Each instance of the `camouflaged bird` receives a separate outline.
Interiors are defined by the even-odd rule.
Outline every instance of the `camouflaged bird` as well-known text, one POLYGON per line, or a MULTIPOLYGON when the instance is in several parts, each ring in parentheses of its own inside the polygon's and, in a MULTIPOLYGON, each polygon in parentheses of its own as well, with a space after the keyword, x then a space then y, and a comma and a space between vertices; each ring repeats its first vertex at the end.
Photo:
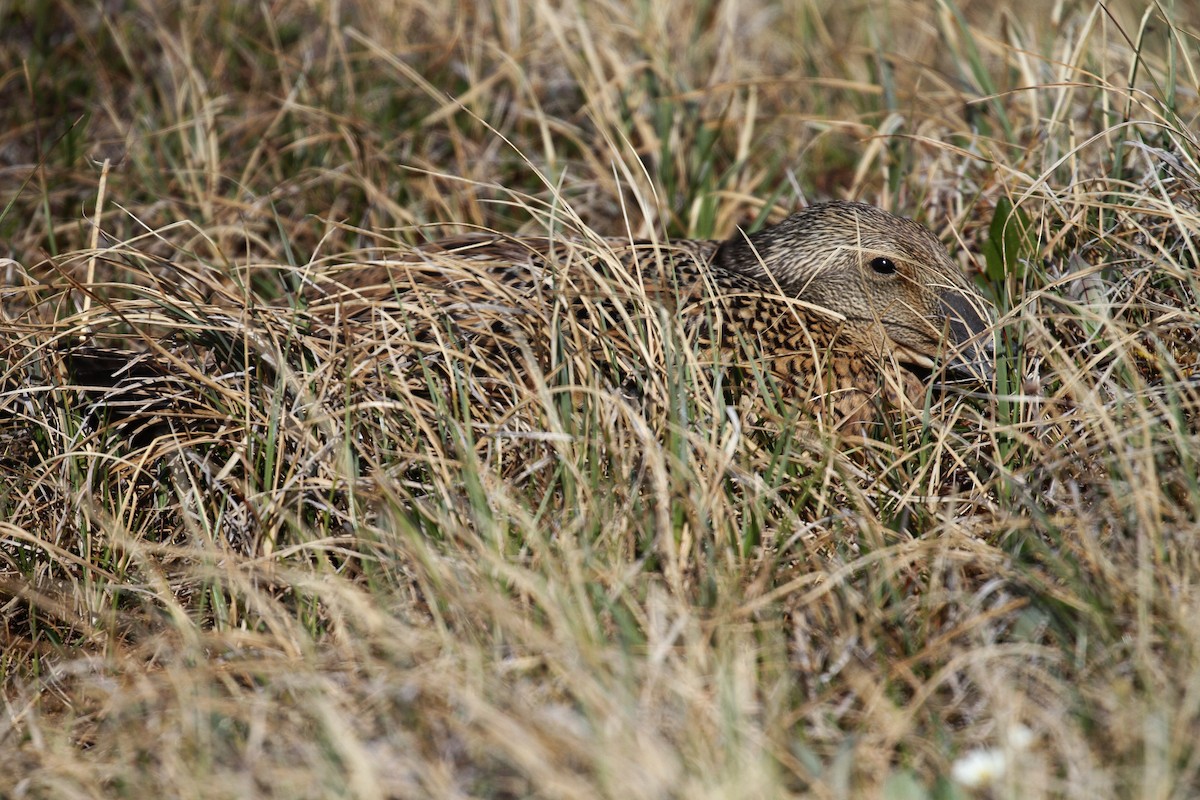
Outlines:
MULTIPOLYGON (((650 317, 676 319, 697 353, 717 367, 767 367, 789 394, 830 410, 840 422, 875 418, 881 397, 891 404, 923 403, 927 383, 940 361, 947 371, 985 381, 993 375, 991 336, 995 310, 964 277, 935 236, 920 224, 859 202, 831 202, 810 207, 754 234, 737 233, 727 241, 605 242, 602 247, 560 239, 469 236, 419 247, 410 259, 355 265, 308 276, 308 313, 387 322, 419 355, 403 369, 436 362, 447 370, 447 355, 465 365, 477 383, 510 385, 534 368, 548 370, 569 350, 591 349, 594 364, 616 364, 643 371, 653 359, 623 360, 620 355, 646 348, 650 317)), ((624 386, 632 376, 616 374, 613 381, 624 386)))

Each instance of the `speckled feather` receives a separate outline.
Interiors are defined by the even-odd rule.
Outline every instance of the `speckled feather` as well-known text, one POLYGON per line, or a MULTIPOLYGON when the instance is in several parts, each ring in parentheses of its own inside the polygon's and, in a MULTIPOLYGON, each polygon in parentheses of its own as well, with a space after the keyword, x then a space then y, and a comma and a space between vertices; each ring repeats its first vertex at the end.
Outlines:
MULTIPOLYGON (((529 354, 542 370, 549 368, 563 330, 570 330, 569 346, 603 355, 592 362, 643 371, 651 359, 620 359, 623 349, 645 348, 646 316, 670 315, 695 347, 701 361, 714 360, 718 366, 765 364, 791 396, 828 403, 841 420, 870 418, 876 397, 884 396, 891 404, 922 403, 928 369, 949 345, 971 354, 959 363, 985 364, 988 352, 981 340, 995 312, 956 268, 936 238, 923 226, 860 203, 832 203, 812 207, 750 237, 738 234, 726 242, 685 240, 665 244, 607 241, 600 245, 551 239, 468 236, 423 246, 409 260, 355 265, 310 276, 306 293, 310 313, 356 320, 383 315, 400 327, 413 350, 440 364, 451 351, 485 384, 519 383, 530 370, 529 354), (880 274, 878 259, 886 259, 895 272, 880 274)), ((620 386, 636 383, 638 375, 609 375, 620 386)))

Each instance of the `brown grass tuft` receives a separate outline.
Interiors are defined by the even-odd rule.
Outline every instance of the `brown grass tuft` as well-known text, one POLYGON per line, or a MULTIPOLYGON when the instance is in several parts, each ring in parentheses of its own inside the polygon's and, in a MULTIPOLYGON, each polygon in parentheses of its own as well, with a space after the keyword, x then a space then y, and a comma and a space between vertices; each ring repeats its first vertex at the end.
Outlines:
MULTIPOLYGON (((0 5, 0 559, 4 707, 0 715, 0 786, 14 797, 495 797, 972 796, 962 771, 974 750, 1008 767, 980 797, 1190 796, 1200 791, 1197 519, 1200 515, 1200 332, 1197 17, 1187 5, 881 2, 827 9, 825 3, 475 4, 50 2, 0 5), (921 219, 937 231, 1002 311, 996 391, 951 394, 867 437, 833 429, 780 399, 764 378, 741 405, 665 318, 625 331, 644 347, 628 360, 567 348, 539 380, 519 384, 495 364, 496 394, 416 364, 384 296, 365 300, 369 314, 349 320, 300 299, 315 274, 391 259, 428 238, 473 231, 577 237, 602 250, 602 237, 720 237, 834 196, 866 200, 921 219), (604 379, 613 372, 641 374, 645 402, 633 402, 604 379), (113 351, 145 354, 113 382, 113 351)), ((448 339, 436 345, 446 365, 471 357, 448 339)))

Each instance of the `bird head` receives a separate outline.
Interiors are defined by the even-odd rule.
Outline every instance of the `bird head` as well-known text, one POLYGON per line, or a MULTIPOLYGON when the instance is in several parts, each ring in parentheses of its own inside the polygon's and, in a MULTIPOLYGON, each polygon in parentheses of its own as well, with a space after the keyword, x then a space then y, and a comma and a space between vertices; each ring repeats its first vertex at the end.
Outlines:
POLYGON ((845 332, 866 348, 920 374, 930 374, 940 361, 948 371, 986 381, 994 375, 994 354, 991 333, 995 318, 995 308, 972 286, 935 236, 921 224, 893 215, 871 205, 851 202, 830 202, 809 207, 768 228, 748 236, 739 233, 722 246, 717 256, 720 265, 747 273, 762 282, 776 285, 783 293, 844 318, 845 332))

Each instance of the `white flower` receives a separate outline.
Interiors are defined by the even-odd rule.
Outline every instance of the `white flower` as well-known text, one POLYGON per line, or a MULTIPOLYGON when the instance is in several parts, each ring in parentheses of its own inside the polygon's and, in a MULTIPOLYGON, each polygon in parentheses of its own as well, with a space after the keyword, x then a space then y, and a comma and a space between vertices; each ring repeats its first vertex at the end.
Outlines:
POLYGON ((1003 777, 1007 766, 1007 760, 1003 750, 995 749, 976 749, 969 752, 954 762, 951 769, 951 776, 958 783, 968 788, 977 788, 994 784, 1003 777))
POLYGON ((1024 725, 1018 724, 1011 727, 1008 731, 1007 740, 1008 744, 1012 751, 1017 752, 1022 752, 1028 749, 1033 744, 1034 735, 1032 731, 1024 725))
POLYGON ((983 748, 970 751, 954 762, 951 769, 951 776, 957 782, 967 788, 979 788, 992 785, 1002 779, 1008 768, 1010 758, 1029 749, 1033 742, 1034 734, 1030 729, 1023 725, 1018 724, 1008 729, 1006 737, 1008 748, 983 748))

